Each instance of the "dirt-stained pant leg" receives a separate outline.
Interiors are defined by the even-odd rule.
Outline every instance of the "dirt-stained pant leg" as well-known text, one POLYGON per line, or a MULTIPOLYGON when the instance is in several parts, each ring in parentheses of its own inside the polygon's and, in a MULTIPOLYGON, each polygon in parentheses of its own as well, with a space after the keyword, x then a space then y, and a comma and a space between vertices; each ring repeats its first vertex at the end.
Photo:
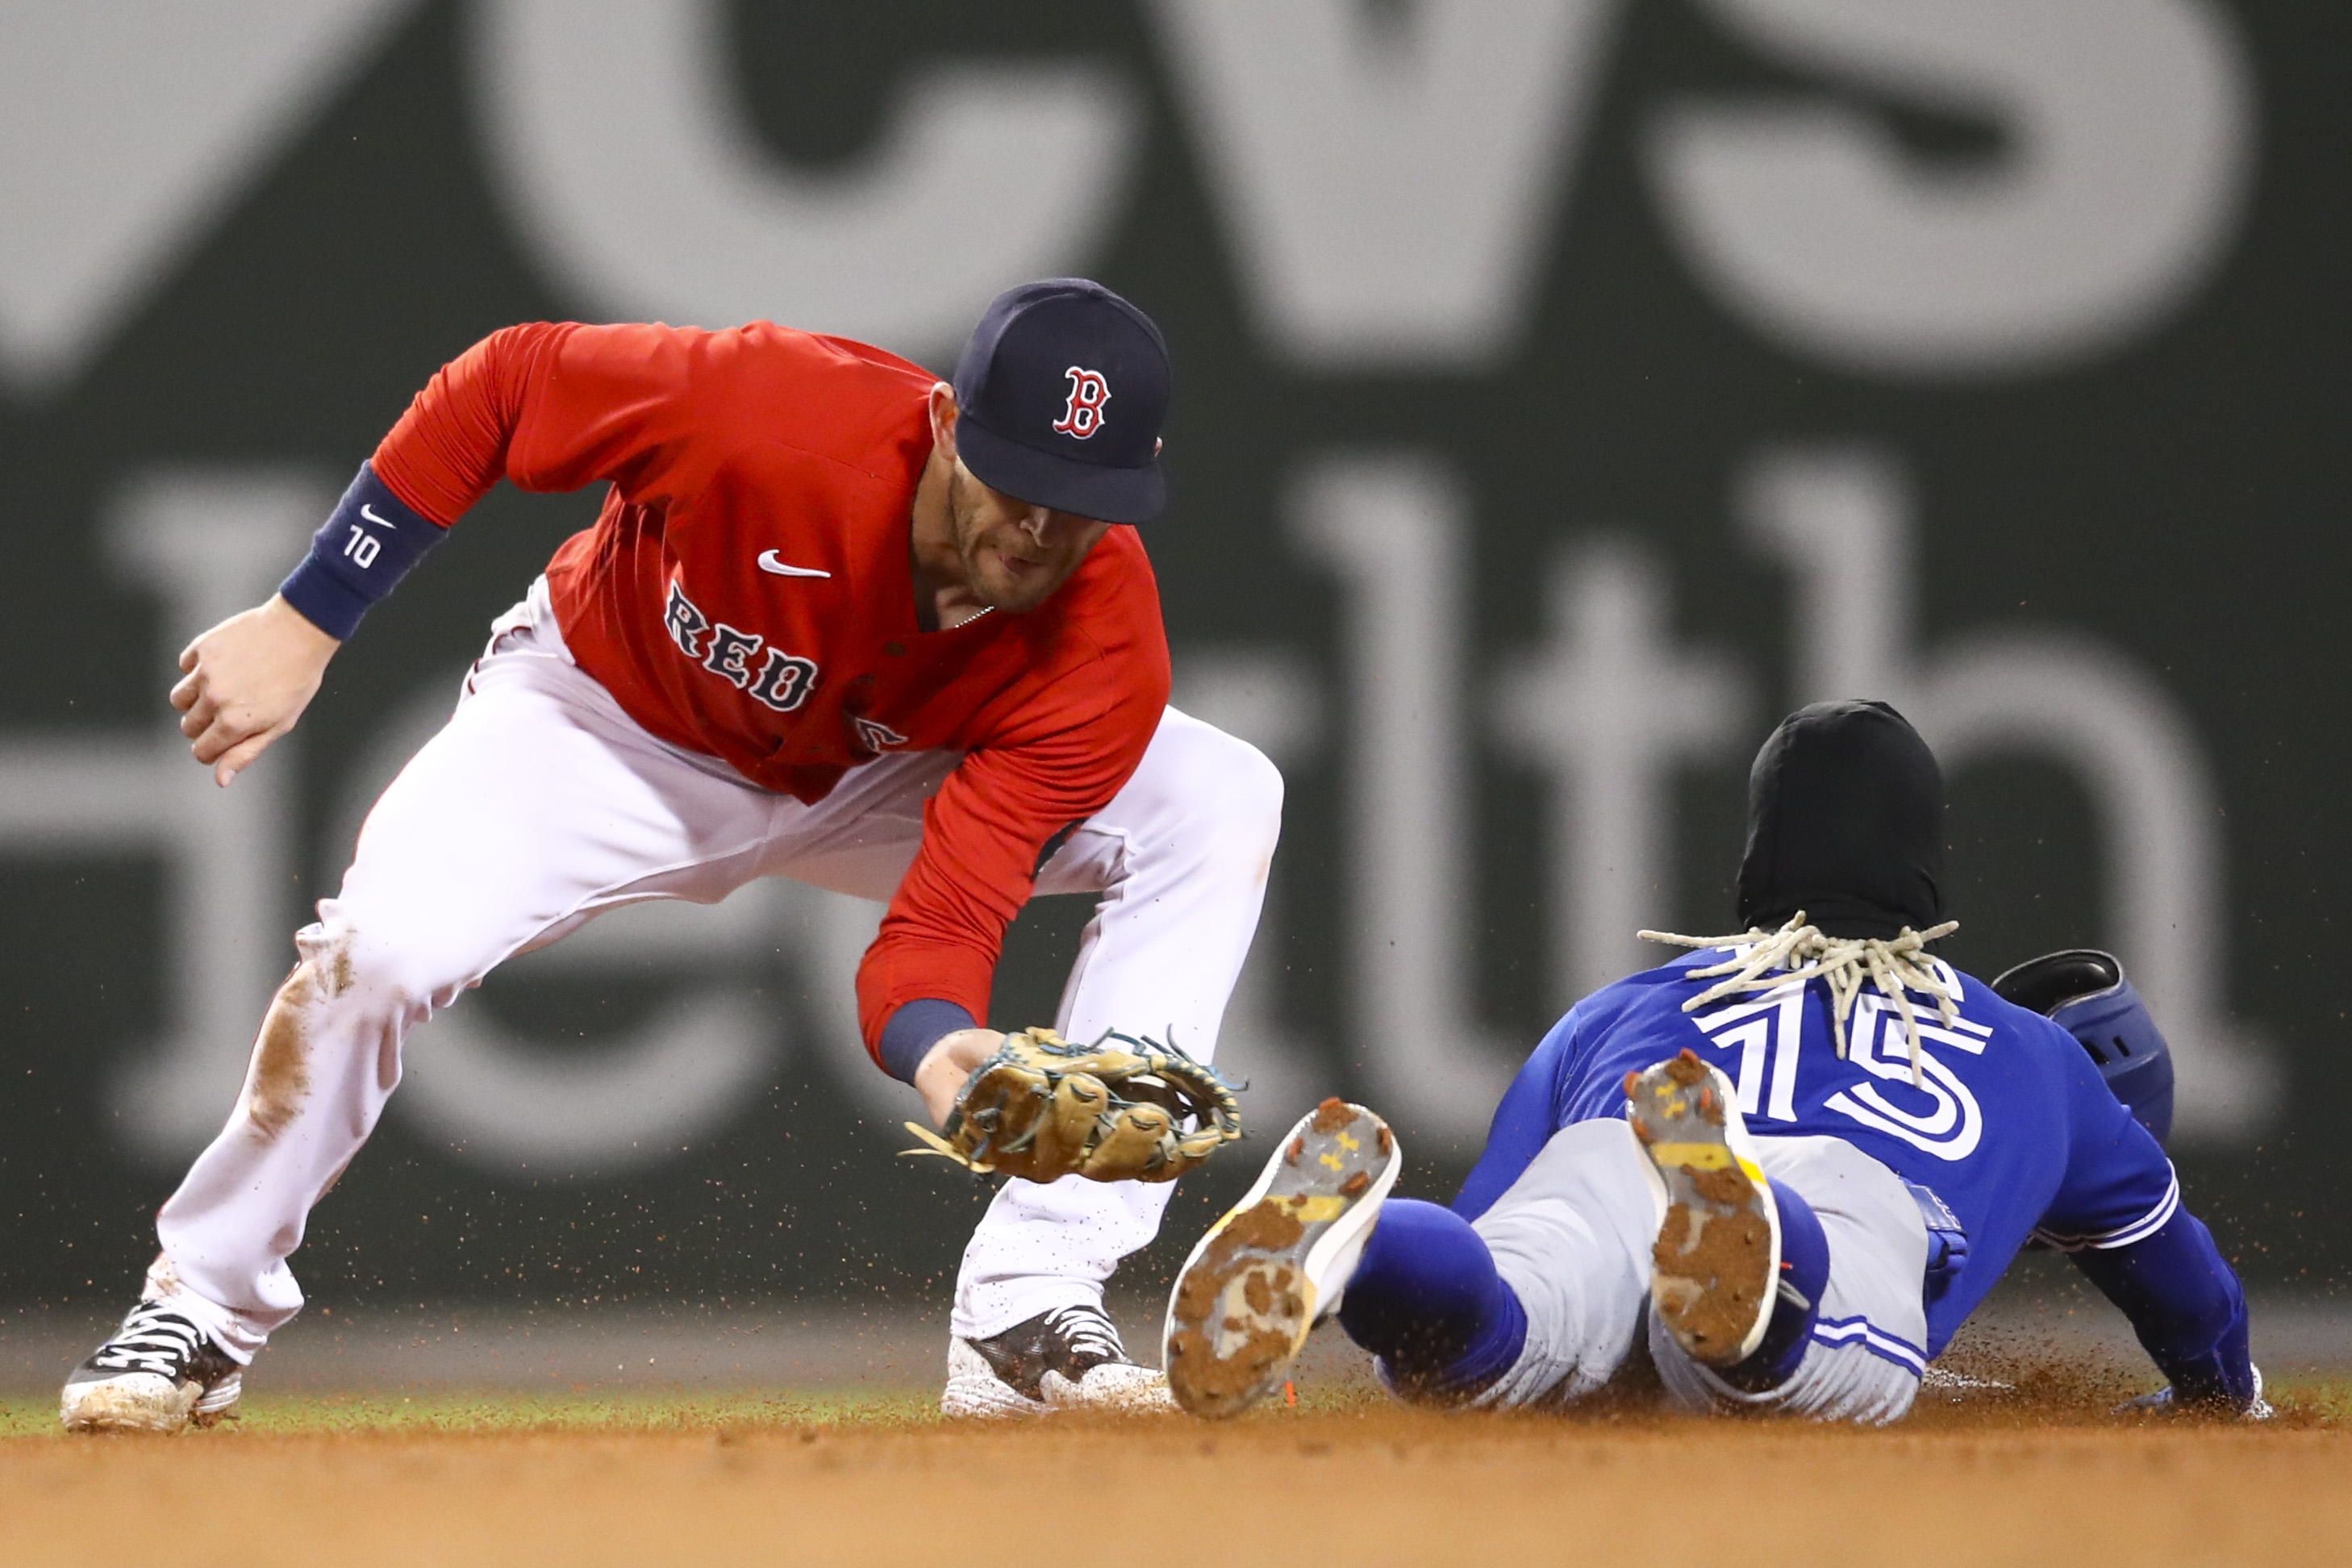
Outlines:
MULTIPOLYGON (((1172 708, 1167 710, 1138 771, 1111 803, 1078 829, 1042 871, 1038 893, 1100 892, 1062 999, 1055 1027, 1067 1038, 1090 1041, 1109 1029, 1171 1039, 1198 1058, 1212 1058, 1226 1005, 1255 934, 1279 831, 1283 785, 1274 765, 1252 746, 1172 708)), ((1150 1242, 1172 1193, 1172 1184, 1104 1184, 1070 1176, 1049 1185, 1013 1180, 1001 1188, 964 1253, 950 1328, 957 1336, 984 1339, 1043 1311, 1101 1299, 1102 1287, 1120 1258, 1150 1242)))
POLYGON ((1556 1133, 1519 1178, 1475 1225, 1528 1314, 1528 1339, 1519 1360, 1479 1401, 1495 1406, 1559 1403, 1596 1391, 1618 1373, 1642 1333, 1671 1405, 1701 1413, 1744 1407, 1776 1409, 1819 1419, 1885 1423, 1908 1410, 1924 1364, 1925 1321, 1921 1292, 1927 1238, 1916 1204, 1891 1171, 1840 1139, 1757 1137, 1763 1169, 1803 1196, 1821 1220, 1830 1243, 1831 1271, 1811 1343, 1795 1376, 1763 1394, 1742 1394, 1680 1351, 1649 1306, 1651 1251, 1662 1216, 1643 1169, 1643 1156, 1626 1122, 1611 1119, 1574 1123, 1556 1133))
POLYGON ((511 954, 553 940, 601 910, 656 896, 716 900, 752 874, 784 807, 799 807, 650 738, 564 656, 541 585, 504 619, 448 725, 411 761, 372 811, 341 889, 297 938, 301 961, 270 1007, 233 1114, 158 1215, 162 1254, 150 1276, 149 1294, 173 1294, 233 1351, 247 1354, 301 1307, 301 1293, 284 1260, 301 1242, 308 1213, 364 1143, 400 1077, 403 1037, 511 954))

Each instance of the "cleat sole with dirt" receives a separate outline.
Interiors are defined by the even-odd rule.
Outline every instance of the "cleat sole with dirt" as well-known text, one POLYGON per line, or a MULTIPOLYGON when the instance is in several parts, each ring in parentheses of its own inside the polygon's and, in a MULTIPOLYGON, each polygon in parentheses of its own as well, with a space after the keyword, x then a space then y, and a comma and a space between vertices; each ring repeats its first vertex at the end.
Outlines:
POLYGON ((1780 1262, 1779 1224, 1773 1201, 1737 1107, 1736 1092, 1722 1074, 1685 1049, 1675 1058, 1625 1079, 1630 1126, 1645 1154, 1654 1190, 1661 1195, 1664 1217, 1653 1249, 1653 1306, 1678 1345, 1696 1361, 1720 1369, 1740 1363, 1759 1345, 1769 1320, 1780 1262))
POLYGON ((1315 1323, 1334 1311, 1402 1162, 1394 1135, 1374 1112, 1331 1098, 1298 1123, 1240 1203, 1219 1220, 1192 1249, 1172 1293, 1163 1340, 1169 1387, 1181 1407, 1196 1415, 1221 1419, 1244 1413, 1286 1379, 1315 1323))

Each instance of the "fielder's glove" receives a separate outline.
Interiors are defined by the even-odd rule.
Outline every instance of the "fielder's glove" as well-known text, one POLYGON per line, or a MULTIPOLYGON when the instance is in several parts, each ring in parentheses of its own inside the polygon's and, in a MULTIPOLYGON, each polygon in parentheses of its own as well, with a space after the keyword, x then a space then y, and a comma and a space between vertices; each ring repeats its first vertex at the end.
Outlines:
POLYGON ((969 1076, 941 1133, 906 1122, 926 1146, 908 1154, 939 1153, 981 1173, 999 1173, 1045 1183, 1073 1173, 1098 1181, 1169 1181, 1199 1164, 1220 1145, 1242 1136, 1234 1090, 1213 1069, 1174 1047, 1112 1033, 1091 1046, 1071 1044, 1044 1027, 1012 1036, 969 1076))

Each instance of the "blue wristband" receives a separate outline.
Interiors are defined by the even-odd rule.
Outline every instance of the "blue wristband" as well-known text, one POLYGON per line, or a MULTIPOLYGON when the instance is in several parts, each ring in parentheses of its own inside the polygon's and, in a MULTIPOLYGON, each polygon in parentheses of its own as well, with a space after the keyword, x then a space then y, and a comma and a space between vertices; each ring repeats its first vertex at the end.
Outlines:
POLYGON ((371 463, 364 463, 326 523, 314 534, 310 553, 281 584, 278 592, 301 615, 332 637, 347 640, 369 608, 391 591, 425 553, 446 535, 447 530, 409 509, 376 475, 371 463))
POLYGON ((923 1059, 932 1046, 949 1033, 977 1026, 972 1016, 962 1006, 944 1000, 919 997, 901 1005, 885 1026, 876 1050, 883 1067, 892 1077, 911 1084, 923 1059))

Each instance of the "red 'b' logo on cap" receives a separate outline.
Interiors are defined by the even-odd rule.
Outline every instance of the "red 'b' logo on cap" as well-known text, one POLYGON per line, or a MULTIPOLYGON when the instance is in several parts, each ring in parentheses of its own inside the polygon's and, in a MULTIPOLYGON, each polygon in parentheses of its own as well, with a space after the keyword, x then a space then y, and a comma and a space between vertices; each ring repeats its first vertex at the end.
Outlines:
POLYGON ((1051 427, 1055 431, 1083 441, 1099 431, 1104 422, 1103 406, 1111 395, 1105 377, 1098 372, 1074 365, 1064 372, 1071 383, 1065 415, 1051 427))

